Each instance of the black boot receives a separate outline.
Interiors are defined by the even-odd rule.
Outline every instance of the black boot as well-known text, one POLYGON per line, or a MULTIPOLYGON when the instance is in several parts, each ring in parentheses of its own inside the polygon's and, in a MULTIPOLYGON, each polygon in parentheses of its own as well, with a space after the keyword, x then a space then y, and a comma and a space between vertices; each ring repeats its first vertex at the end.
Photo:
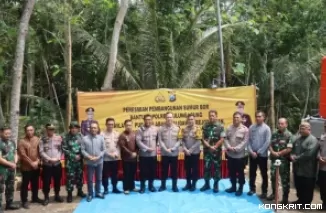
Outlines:
POLYGON ((6 207, 5 210, 15 210, 20 209, 20 206, 18 205, 13 204, 12 201, 10 201, 6 203, 6 207))
POLYGON ((243 193, 243 185, 241 185, 243 184, 239 185, 239 187, 235 194, 237 196, 241 196, 243 193))
POLYGON ((86 194, 80 189, 79 191, 78 189, 77 196, 81 198, 85 198, 86 196, 86 194))
POLYGON ((67 203, 71 203, 73 199, 72 196, 72 192, 68 192, 67 199, 67 203))
POLYGON ((200 191, 205 191, 210 189, 210 185, 209 180, 205 180, 205 185, 204 183, 203 187, 201 187, 200 191))
POLYGON ((184 191, 190 190, 191 186, 191 180, 187 179, 187 182, 184 188, 181 189, 184 191))
POLYGON ((48 195, 44 195, 44 198, 43 205, 46 206, 49 204, 49 196, 48 195))
POLYGON ((161 185, 159 189, 159 192, 167 190, 166 189, 166 180, 162 180, 161 185))
POLYGON ((62 203, 63 201, 64 200, 60 197, 59 193, 56 193, 55 195, 55 199, 54 200, 59 203, 62 203))
POLYGON ((150 180, 149 182, 149 186, 148 187, 150 192, 156 192, 157 191, 154 186, 153 184, 153 180, 150 180))
POLYGON ((29 209, 29 202, 22 202, 22 207, 25 209, 29 209))
POLYGON ((145 181, 141 181, 141 184, 139 193, 142 194, 145 192, 145 181))
POLYGON ((218 181, 214 181, 213 190, 214 193, 218 193, 219 192, 218 181))
POLYGON ((224 191, 228 193, 232 193, 236 192, 236 183, 232 183, 232 186, 229 188, 224 191))
POLYGON ((177 186, 177 179, 173 179, 175 180, 172 180, 172 191, 175 192, 179 192, 179 190, 177 186))
POLYGON ((285 204, 284 205, 288 204, 288 197, 289 193, 283 193, 283 195, 282 199, 281 204, 285 204))
POLYGON ((114 183, 112 192, 116 194, 118 194, 123 193, 121 191, 117 189, 117 184, 115 184, 114 183))
POLYGON ((105 195, 109 194, 109 191, 107 187, 105 188, 104 189, 103 195, 104 194, 105 195))
POLYGON ((193 180, 191 186, 190 190, 188 190, 192 192, 196 190, 196 186, 197 180, 193 180))

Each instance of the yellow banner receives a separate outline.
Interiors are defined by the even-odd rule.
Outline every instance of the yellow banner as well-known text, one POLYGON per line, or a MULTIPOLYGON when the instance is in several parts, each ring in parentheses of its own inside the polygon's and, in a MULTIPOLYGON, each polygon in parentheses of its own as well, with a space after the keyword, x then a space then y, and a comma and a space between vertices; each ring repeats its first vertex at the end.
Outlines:
POLYGON ((208 118, 208 110, 217 110, 219 119, 227 126, 232 123, 232 114, 239 109, 235 104, 239 101, 245 102, 244 112, 253 118, 256 108, 256 91, 254 86, 248 86, 244 87, 235 87, 216 89, 166 89, 150 90, 128 91, 98 92, 78 92, 78 108, 79 122, 84 120, 91 119, 98 121, 101 129, 105 129, 105 122, 106 118, 111 117, 115 119, 116 123, 116 130, 120 132, 125 128, 123 124, 126 119, 132 119, 135 128, 143 124, 143 115, 149 114, 152 115, 154 122, 158 126, 164 123, 166 111, 174 113, 174 120, 177 125, 182 126, 186 125, 186 119, 188 114, 195 114, 197 125, 202 125, 208 118), (93 114, 85 110, 91 107, 94 109, 93 114))

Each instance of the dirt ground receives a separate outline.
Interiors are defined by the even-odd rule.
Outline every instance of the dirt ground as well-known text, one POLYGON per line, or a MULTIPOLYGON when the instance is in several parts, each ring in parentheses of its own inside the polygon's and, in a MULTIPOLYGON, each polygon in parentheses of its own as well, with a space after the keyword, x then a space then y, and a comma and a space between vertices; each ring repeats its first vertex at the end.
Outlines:
MULTIPOLYGON (((73 203, 55 203, 53 200, 53 194, 51 199, 50 197, 50 202, 48 206, 45 207, 39 204, 31 204, 29 210, 27 210, 29 212, 40 213, 38 212, 58 213, 72 213, 79 203, 80 199, 74 197, 74 199, 73 203)), ((296 192, 293 185, 293 181, 291 181, 291 188, 289 198, 290 201, 294 201, 297 199, 296 194, 296 192)), ((292 213, 299 212, 303 212, 316 213, 320 211, 308 210, 303 211, 293 210, 279 210, 277 211, 281 213, 286 213, 290 212, 292 213)), ((318 189, 316 189, 314 195, 314 199, 312 203, 317 204, 321 203, 320 197, 318 189)), ((260 194, 260 191, 261 177, 258 171, 257 174, 257 179, 256 183, 257 187, 257 194, 260 194)), ((62 187, 61 191, 61 195, 64 196, 65 201, 66 199, 66 191, 64 187, 62 187)), ((21 210, 11 211, 9 212, 16 213, 21 213, 26 212, 26 210, 25 209, 19 209, 21 210)), ((15 194, 15 200, 19 202, 20 196, 19 198, 19 193, 18 190, 15 194)), ((248 169, 247 167, 245 171, 247 179, 248 179, 248 169)), ((279 191, 280 199, 281 199, 282 192, 281 191, 281 187, 279 191)), ((39 197, 43 198, 42 192, 40 190, 39 197)), ((86 186, 84 186, 84 192, 86 192, 86 186)), ((262 201, 265 203, 272 203, 270 202, 262 201)), ((292 178, 291 176, 291 180, 293 180, 292 178)), ((269 186, 270 188, 270 183, 269 186)), ((269 192, 271 191, 270 189, 269 192)))

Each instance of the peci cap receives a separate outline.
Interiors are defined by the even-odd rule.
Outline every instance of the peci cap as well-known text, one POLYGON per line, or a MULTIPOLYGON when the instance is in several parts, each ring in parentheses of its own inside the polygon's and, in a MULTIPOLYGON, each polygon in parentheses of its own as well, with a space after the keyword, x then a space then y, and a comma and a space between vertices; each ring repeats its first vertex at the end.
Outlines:
POLYGON ((80 126, 78 122, 76 121, 72 121, 69 126, 69 128, 80 128, 80 126))
POLYGON ((90 107, 86 109, 85 112, 95 112, 95 109, 92 107, 90 107))
POLYGON ((245 106, 245 103, 242 101, 238 101, 235 103, 235 107, 236 106, 240 105, 245 106))
POLYGON ((56 127, 52 124, 49 123, 45 125, 46 130, 47 129, 54 130, 55 128, 56 127))

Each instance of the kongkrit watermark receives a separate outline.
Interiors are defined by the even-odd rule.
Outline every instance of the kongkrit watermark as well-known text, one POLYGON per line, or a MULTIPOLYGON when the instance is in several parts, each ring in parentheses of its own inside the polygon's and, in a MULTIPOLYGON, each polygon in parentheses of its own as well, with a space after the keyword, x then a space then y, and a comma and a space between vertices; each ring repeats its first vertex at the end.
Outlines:
POLYGON ((310 210, 315 210, 322 209, 323 205, 321 204, 259 204, 259 209, 266 209, 283 210, 290 210, 292 209, 297 210, 301 209, 310 210))

